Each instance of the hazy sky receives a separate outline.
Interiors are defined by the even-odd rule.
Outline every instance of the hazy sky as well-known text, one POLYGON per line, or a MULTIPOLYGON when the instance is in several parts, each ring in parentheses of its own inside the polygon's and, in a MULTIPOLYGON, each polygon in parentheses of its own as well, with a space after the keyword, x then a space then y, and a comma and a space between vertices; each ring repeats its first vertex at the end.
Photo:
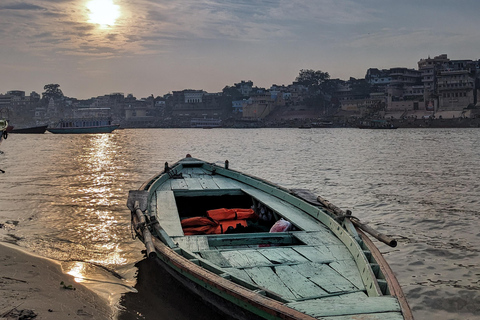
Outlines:
POLYGON ((311 69, 329 72, 332 78, 346 79, 350 77, 363 78, 368 68, 416 67, 419 59, 446 53, 452 59, 480 59, 479 0, 267 0, 0 0, 0 93, 16 90, 43 92, 44 84, 57 83, 67 97, 87 98, 114 92, 132 93, 138 98, 186 89, 201 89, 211 92, 221 91, 223 87, 244 80, 252 80, 254 85, 268 87, 273 84, 291 84, 301 69, 311 69))

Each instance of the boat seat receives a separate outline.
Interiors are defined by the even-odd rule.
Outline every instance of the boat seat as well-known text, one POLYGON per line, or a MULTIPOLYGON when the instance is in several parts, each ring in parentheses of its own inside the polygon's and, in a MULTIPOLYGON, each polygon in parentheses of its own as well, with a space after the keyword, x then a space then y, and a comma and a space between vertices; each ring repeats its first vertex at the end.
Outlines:
POLYGON ((156 194, 157 213, 157 218, 159 222, 162 227, 170 237, 183 236, 184 234, 181 224, 173 190, 171 191, 157 191, 156 194))

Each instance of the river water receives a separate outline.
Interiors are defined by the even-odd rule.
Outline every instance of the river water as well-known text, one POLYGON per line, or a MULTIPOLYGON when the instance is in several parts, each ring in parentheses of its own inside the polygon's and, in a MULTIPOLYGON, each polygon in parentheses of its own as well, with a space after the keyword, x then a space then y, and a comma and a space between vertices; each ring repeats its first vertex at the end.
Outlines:
MULTIPOLYGON (((162 169, 165 162, 173 163, 188 154, 212 162, 223 162, 228 158, 231 168, 249 173, 290 188, 307 188, 344 209, 351 209, 353 214, 380 231, 398 238, 398 246, 393 248, 377 243, 396 274, 417 319, 480 319, 480 208, 480 129, 408 129, 386 130, 334 129, 313 129, 145 129, 117 130, 111 134, 89 135, 11 135, 1 144, 0 168, 7 172, 0 175, 0 221, 4 226, 0 231, 0 241, 15 243, 30 252, 60 261, 64 270, 117 306, 120 293, 135 292, 136 263, 143 260, 143 244, 131 236, 129 211, 126 207, 128 192, 162 169)), ((165 314, 158 317, 181 319, 181 314, 170 317, 172 311, 183 308, 166 298, 165 314)), ((169 280, 167 290, 175 296, 176 283, 169 280)), ((133 318, 146 318, 140 309, 133 318)))

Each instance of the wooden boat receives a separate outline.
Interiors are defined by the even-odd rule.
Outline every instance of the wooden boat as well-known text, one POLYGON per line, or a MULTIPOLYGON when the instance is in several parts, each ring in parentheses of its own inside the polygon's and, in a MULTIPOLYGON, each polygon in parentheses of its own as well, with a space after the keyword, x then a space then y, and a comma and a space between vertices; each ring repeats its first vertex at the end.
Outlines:
POLYGON ((39 126, 27 127, 15 129, 12 130, 11 133, 33 134, 41 134, 45 133, 46 129, 47 129, 48 125, 42 125, 44 126, 39 126))
POLYGON ((2 141, 2 140, 7 138, 8 137, 8 133, 7 130, 9 126, 8 121, 3 119, 0 119, 0 145, 2 141))
POLYGON ((379 120, 375 119, 373 120, 366 120, 361 122, 358 126, 358 128, 363 129, 397 129, 398 127, 393 125, 392 123, 388 122, 385 120, 379 120))
POLYGON ((127 204, 132 213, 132 226, 140 240, 145 243, 148 256, 156 261, 182 283, 198 294, 208 303, 237 319, 327 319, 332 320, 363 319, 378 320, 414 319, 404 295, 392 271, 376 247, 363 230, 367 231, 392 246, 396 245, 395 240, 369 229, 357 219, 322 198, 302 189, 290 190, 261 179, 231 170, 227 160, 223 167, 188 156, 170 167, 166 162, 164 170, 144 183, 139 190, 130 191, 127 204), (213 216, 212 212, 231 212, 234 208, 238 223, 230 216, 213 216), (239 213, 249 210, 254 212, 245 222, 239 213), (209 221, 207 225, 189 226, 191 221, 209 221), (278 224, 290 223, 290 228, 278 230, 278 224))
POLYGON ((55 127, 51 127, 47 128, 48 131, 55 134, 72 134, 95 133, 110 133, 120 126, 116 124, 112 124, 111 119, 72 119, 70 120, 63 120, 58 123, 55 127))

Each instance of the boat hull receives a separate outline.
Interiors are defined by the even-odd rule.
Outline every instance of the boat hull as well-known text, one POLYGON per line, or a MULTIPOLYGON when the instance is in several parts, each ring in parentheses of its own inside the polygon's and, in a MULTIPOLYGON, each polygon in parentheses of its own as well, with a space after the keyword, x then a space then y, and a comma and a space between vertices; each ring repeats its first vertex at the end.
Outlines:
POLYGON ((15 129, 12 130, 11 133, 31 134, 44 134, 47 129, 48 125, 43 125, 45 126, 38 126, 25 128, 15 129))
POLYGON ((100 133, 110 133, 112 132, 120 126, 118 125, 108 125, 110 126, 88 127, 74 127, 68 128, 70 127, 60 128, 47 128, 47 132, 48 131, 54 134, 79 134, 100 133))

